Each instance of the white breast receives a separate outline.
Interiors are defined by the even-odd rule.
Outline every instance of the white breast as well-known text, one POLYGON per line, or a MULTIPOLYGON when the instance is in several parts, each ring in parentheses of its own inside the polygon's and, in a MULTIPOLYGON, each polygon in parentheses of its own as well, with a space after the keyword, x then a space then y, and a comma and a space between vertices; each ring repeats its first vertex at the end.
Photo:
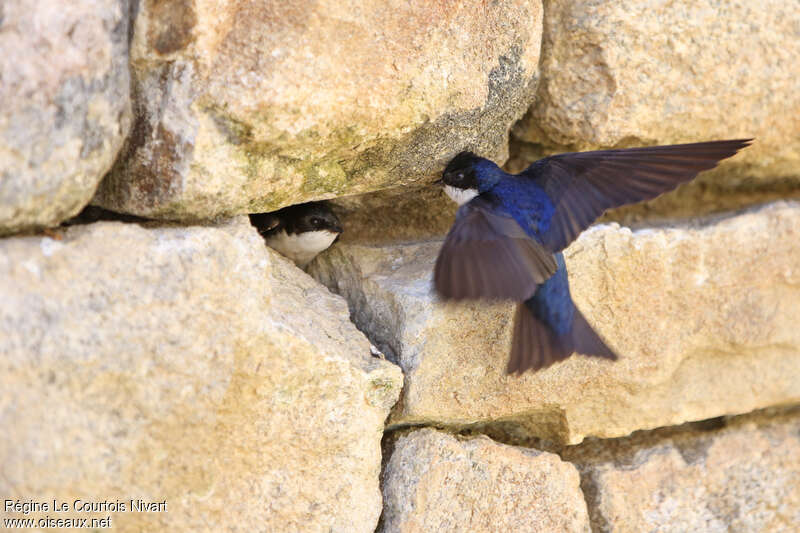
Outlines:
POLYGON ((477 189, 460 189, 449 185, 445 185, 444 189, 447 195, 460 206, 476 197, 479 193, 477 189))
POLYGON ((313 231, 297 234, 287 234, 285 230, 281 230, 275 234, 266 238, 266 244, 293 261, 299 266, 304 268, 316 255, 330 246, 338 235, 337 233, 325 230, 313 231))

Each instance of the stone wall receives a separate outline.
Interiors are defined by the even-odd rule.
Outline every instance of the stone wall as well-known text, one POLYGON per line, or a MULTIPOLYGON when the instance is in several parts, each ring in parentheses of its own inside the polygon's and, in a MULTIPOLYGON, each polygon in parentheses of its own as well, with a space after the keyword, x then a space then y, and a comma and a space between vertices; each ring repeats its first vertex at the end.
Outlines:
POLYGON ((235 2, 132 0, 77 2, 67 11, 54 1, 0 3, 0 298, 0 520, 32 519, 39 529, 82 518, 123 531, 796 531, 800 524, 800 80, 800 12, 792 0, 753 3, 581 0, 502 0, 494 2, 235 2), (615 363, 576 357, 537 373, 506 377, 511 305, 440 304, 430 291, 433 262, 456 209, 432 183, 455 152, 473 150, 515 171, 544 155, 561 151, 699 141, 754 136, 754 145, 700 178, 654 201, 609 212, 565 251, 574 300, 621 357, 615 363), (244 214, 330 198, 346 229, 341 239, 303 271, 265 245, 244 214), (102 217, 70 218, 88 205, 112 210, 102 217))

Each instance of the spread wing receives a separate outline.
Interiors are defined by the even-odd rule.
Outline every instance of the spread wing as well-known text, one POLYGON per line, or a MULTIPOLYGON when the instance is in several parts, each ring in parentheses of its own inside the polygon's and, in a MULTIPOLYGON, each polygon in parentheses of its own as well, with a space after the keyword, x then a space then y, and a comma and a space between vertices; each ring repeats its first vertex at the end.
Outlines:
POLYGON ((700 172, 715 167, 719 161, 733 155, 739 150, 749 145, 752 139, 745 139, 676 145, 558 154, 535 162, 523 174, 534 179, 546 192, 555 206, 555 213, 549 226, 541 235, 542 241, 550 251, 557 252, 563 249, 607 209, 651 199, 692 179, 700 172))
POLYGON ((474 299, 506 299, 522 301, 533 295, 537 286, 555 273, 557 266, 552 254, 539 243, 531 239, 511 217, 498 212, 490 198, 483 195, 475 198, 460 208, 455 222, 448 234, 438 256, 434 271, 434 287, 441 298, 451 300, 474 299))

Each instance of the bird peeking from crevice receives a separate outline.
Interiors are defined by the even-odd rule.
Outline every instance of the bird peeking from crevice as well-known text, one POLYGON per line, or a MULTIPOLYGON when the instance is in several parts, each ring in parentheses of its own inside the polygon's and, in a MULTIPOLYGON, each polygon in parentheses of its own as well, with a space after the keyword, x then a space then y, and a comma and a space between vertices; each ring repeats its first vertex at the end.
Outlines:
POLYGON ((286 207, 274 212, 268 213, 250 214, 250 220, 264 239, 267 245, 293 261, 299 268, 304 268, 321 252, 328 248, 343 231, 339 219, 325 202, 310 202, 286 207))
POLYGON ((442 176, 445 192, 461 206, 436 260, 433 286, 443 301, 481 299, 517 301, 510 358, 507 367, 508 374, 542 369, 575 353, 613 360, 618 356, 594 330, 572 301, 562 250, 608 209, 652 199, 688 181, 749 145, 752 139, 744 139, 649 147, 560 154, 540 159, 517 175, 508 174, 492 162, 469 152, 461 152, 448 164, 442 176))

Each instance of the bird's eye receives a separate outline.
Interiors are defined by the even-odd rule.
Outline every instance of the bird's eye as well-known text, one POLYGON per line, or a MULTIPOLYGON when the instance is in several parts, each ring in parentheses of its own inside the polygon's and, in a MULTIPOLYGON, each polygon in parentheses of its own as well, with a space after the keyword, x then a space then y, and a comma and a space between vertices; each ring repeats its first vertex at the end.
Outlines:
POLYGON ((318 217, 312 217, 310 220, 311 225, 315 227, 318 227, 322 225, 323 223, 322 219, 318 217))
POLYGON ((464 174, 463 172, 459 172, 457 175, 457 177, 459 180, 463 180, 464 178, 464 174))

